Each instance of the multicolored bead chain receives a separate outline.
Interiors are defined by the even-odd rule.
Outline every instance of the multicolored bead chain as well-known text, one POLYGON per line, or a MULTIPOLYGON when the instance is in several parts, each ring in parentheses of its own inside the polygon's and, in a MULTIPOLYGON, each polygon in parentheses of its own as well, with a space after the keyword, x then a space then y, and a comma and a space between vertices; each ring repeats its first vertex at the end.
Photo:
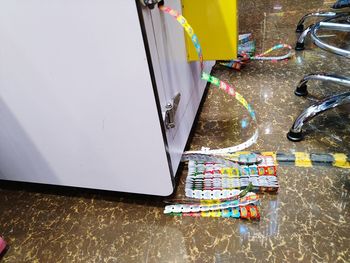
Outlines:
POLYGON ((205 211, 201 212, 196 212, 170 213, 167 215, 176 216, 182 216, 187 217, 185 216, 196 217, 213 217, 218 218, 216 217, 231 218, 237 218, 254 220, 258 220, 260 219, 260 215, 259 211, 258 206, 254 205, 246 205, 248 206, 244 206, 235 208, 230 208, 218 210, 205 211))
MULTIPOLYGON (((258 192, 277 192, 279 187, 277 176, 277 165, 273 156, 259 156, 260 163, 248 165, 228 166, 226 164, 214 162, 207 162, 189 161, 188 170, 188 175, 186 179, 185 192, 187 197, 205 198, 209 200, 211 196, 214 200, 217 196, 225 196, 233 194, 233 191, 239 189, 243 189, 252 183, 253 189, 251 190, 258 192)), ((244 162, 251 157, 242 154, 238 161, 244 162)))
MULTIPOLYGON (((268 168, 252 164, 251 166, 241 166, 236 162, 228 159, 225 155, 241 151, 255 143, 258 138, 258 130, 257 127, 254 133, 247 141, 238 145, 221 149, 211 150, 207 148, 199 151, 188 151, 183 154, 182 161, 191 161, 190 165, 205 165, 209 162, 214 160, 216 166, 210 173, 210 177, 205 174, 190 174, 186 181, 186 196, 199 199, 216 199, 219 201, 212 203, 209 202, 195 203, 184 202, 184 204, 175 203, 166 206, 164 213, 172 215, 213 217, 232 217, 237 218, 260 219, 258 208, 255 204, 258 203, 258 196, 253 193, 248 193, 247 189, 252 186, 278 189, 278 185, 275 166, 268 168), (273 174, 269 175, 260 175, 258 172, 266 169, 273 174), (233 171, 239 171, 237 175, 239 182, 234 182, 233 173, 233 171), (223 175, 225 170, 232 182, 228 182, 223 175), (218 177, 213 176, 219 166, 221 170, 218 177), (239 188, 246 187, 246 190, 234 189, 232 188, 239 188), (256 174, 251 174, 255 167, 256 174), (225 198, 233 199, 224 201, 225 198), (206 187, 210 184, 209 188, 206 187)), ((198 38, 190 25, 185 18, 176 11, 166 6, 159 6, 160 10, 174 17, 184 29, 192 41, 195 48, 198 54, 202 79, 218 87, 241 103, 247 110, 252 120, 257 124, 256 116, 252 107, 240 93, 238 93, 234 87, 204 71, 202 50, 198 38)), ((256 56, 251 56, 252 52, 248 52, 253 45, 250 41, 250 34, 241 37, 242 44, 240 52, 242 57, 241 63, 248 60, 274 60, 285 59, 291 56, 291 46, 280 44, 261 54, 256 56), (265 57, 268 53, 281 48, 290 48, 290 52, 284 56, 278 57, 265 57)))
MULTIPOLYGON (((235 98, 237 100, 248 110, 249 114, 254 122, 256 123, 256 116, 254 111, 250 104, 246 101, 242 95, 237 92, 235 88, 223 81, 203 71, 204 69, 202 50, 198 38, 194 32, 193 28, 190 25, 185 18, 176 11, 168 7, 164 6, 159 6, 160 10, 174 17, 178 22, 184 29, 192 41, 195 48, 197 52, 199 58, 201 73, 201 78, 206 81, 211 83, 235 98)), ((252 137, 245 142, 239 145, 222 149, 201 151, 187 152, 188 153, 218 154, 226 153, 230 153, 242 150, 250 146, 255 143, 258 137, 258 132, 257 128, 252 137)))
POLYGON ((220 61, 220 64, 225 66, 236 70, 240 70, 242 65, 244 65, 253 60, 265 60, 276 61, 285 60, 291 58, 294 54, 293 49, 290 45, 284 44, 278 44, 266 51, 260 54, 253 56, 256 50, 255 45, 255 41, 252 40, 252 33, 244 34, 239 35, 238 58, 238 59, 227 61, 220 61), (266 56, 270 53, 280 49, 287 49, 288 51, 286 54, 278 56, 266 56))

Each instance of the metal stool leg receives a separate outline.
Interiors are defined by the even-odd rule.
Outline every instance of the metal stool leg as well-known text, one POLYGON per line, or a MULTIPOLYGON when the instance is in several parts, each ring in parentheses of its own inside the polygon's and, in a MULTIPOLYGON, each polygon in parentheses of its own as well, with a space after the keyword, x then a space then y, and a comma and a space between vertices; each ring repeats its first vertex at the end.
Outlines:
POLYGON ((303 111, 298 117, 295 121, 287 135, 288 139, 295 142, 300 141, 303 139, 302 129, 303 125, 311 120, 316 116, 323 112, 328 110, 345 104, 350 103, 350 92, 340 94, 329 97, 310 106, 303 111))
POLYGON ((331 45, 324 42, 319 38, 317 34, 318 30, 323 29, 333 30, 343 32, 350 32, 350 24, 327 22, 322 21, 320 22, 315 24, 310 30, 311 38, 315 45, 323 49, 331 52, 332 53, 340 55, 345 57, 350 58, 350 51, 348 50, 339 48, 331 45))
POLYGON ((318 80, 326 82, 330 82, 338 84, 343 86, 350 87, 350 78, 334 74, 326 73, 316 73, 314 74, 309 74, 303 77, 303 78, 299 83, 294 93, 298 96, 305 96, 308 94, 307 87, 307 82, 311 80, 318 80))
POLYGON ((303 32, 304 30, 304 23, 307 18, 314 17, 333 17, 337 15, 337 13, 335 12, 316 12, 312 13, 309 13, 303 16, 299 21, 297 25, 296 32, 299 33, 303 32))
POLYGON ((304 44, 305 40, 305 39, 309 33, 310 33, 312 28, 314 26, 313 24, 311 25, 305 29, 299 37, 296 43, 295 50, 300 51, 305 49, 305 42, 304 44))
POLYGON ((322 21, 315 24, 308 26, 302 33, 299 37, 295 47, 295 50, 299 51, 300 50, 304 50, 304 43, 306 36, 310 33, 311 33, 313 40, 316 45, 319 41, 320 43, 326 46, 328 45, 323 43, 317 38, 316 33, 319 28, 325 28, 333 30, 337 30, 346 31, 348 30, 348 25, 344 24, 339 25, 339 23, 326 23, 336 19, 344 17, 348 17, 350 14, 349 12, 344 12, 342 13, 333 13, 336 15, 327 18, 322 21), (328 24, 336 24, 336 26, 331 26, 328 24))

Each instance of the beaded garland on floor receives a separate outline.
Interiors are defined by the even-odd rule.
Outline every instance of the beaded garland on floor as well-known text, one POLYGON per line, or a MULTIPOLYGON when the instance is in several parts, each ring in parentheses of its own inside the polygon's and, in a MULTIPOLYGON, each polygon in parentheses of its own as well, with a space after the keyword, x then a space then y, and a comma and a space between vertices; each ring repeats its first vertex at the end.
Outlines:
MULTIPOLYGON (((231 161, 226 159, 223 155, 240 151, 250 146, 255 143, 258 137, 258 128, 254 133, 247 141, 238 145, 226 148, 213 150, 207 149, 196 151, 185 152, 181 161, 189 161, 189 174, 186 180, 186 188, 185 192, 187 197, 195 199, 169 201, 165 208, 164 213, 168 215, 202 217, 226 217, 250 219, 260 219, 260 215, 258 207, 259 202, 259 198, 257 194, 249 191, 271 191, 276 192, 278 188, 278 183, 276 173, 276 165, 273 157, 260 157, 259 161, 249 165, 249 158, 259 158, 250 156, 241 156, 245 160, 231 161)), ((200 65, 202 79, 218 87, 236 99, 247 109, 252 120, 256 124, 256 116, 254 111, 250 104, 230 85, 204 71, 202 51, 197 37, 185 18, 176 11, 168 7, 161 5, 160 10, 174 17, 184 29, 192 41, 198 54, 200 65)), ((239 60, 231 63, 240 65, 250 60, 273 60, 286 59, 292 56, 292 48, 288 45, 280 44, 261 54, 256 56, 252 56, 255 50, 255 43, 250 39, 252 35, 248 34, 241 36, 239 60), (279 57, 266 57, 267 54, 275 50, 284 48, 290 49, 287 55, 279 57)))

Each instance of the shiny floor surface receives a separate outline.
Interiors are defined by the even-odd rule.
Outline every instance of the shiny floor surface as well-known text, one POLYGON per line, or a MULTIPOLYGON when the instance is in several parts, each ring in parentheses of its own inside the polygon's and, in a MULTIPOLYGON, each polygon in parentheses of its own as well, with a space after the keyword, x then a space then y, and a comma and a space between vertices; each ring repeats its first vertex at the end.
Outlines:
MULTIPOLYGON (((3 262, 224 262, 350 262, 350 183, 349 170, 323 167, 299 168, 292 166, 280 166, 278 170, 280 190, 277 195, 261 195, 261 218, 260 222, 218 218, 187 218, 163 216, 163 202, 156 198, 68 189, 45 190, 34 186, 12 184, 0 186, 0 235, 4 235, 11 246, 3 258, 3 262)), ((286 139, 286 134, 298 114, 315 100, 339 92, 346 91, 344 87, 316 82, 309 82, 309 95, 306 99, 294 96, 295 86, 304 74, 322 71, 350 75, 350 60, 330 54, 314 46, 307 39, 305 51, 298 53, 292 60, 281 62, 251 62, 240 73, 216 64, 213 71, 214 75, 235 85, 238 91, 250 102, 257 112, 260 134, 258 141, 249 150, 289 152, 299 151, 314 152, 350 152, 350 123, 349 108, 344 107, 319 116, 305 126, 306 137, 303 142, 293 143, 286 139)), ((296 39, 295 26, 305 12, 328 8, 332 1, 240 0, 240 32, 253 32, 256 39, 258 51, 266 50, 278 42, 294 44, 296 39)), ((214 148, 228 146, 242 142, 252 134, 253 124, 243 129, 241 124, 248 116, 242 106, 212 86, 209 90, 196 126, 190 148, 197 149, 203 146, 214 148)), ((184 185, 187 169, 185 164, 179 174, 179 185, 174 196, 183 197, 184 185)), ((324 33, 323 38, 333 42, 337 37, 342 44, 349 36, 324 33)))

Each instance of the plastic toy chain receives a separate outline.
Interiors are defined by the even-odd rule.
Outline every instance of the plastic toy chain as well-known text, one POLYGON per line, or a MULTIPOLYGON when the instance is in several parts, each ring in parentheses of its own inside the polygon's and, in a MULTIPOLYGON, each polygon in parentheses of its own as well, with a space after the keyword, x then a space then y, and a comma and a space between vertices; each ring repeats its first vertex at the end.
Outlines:
POLYGON ((234 218, 251 219, 258 220, 260 219, 260 215, 258 207, 255 205, 246 205, 248 206, 244 206, 236 208, 231 208, 219 210, 212 211, 194 212, 189 212, 169 213, 169 215, 174 216, 180 216, 201 217, 213 217, 234 218))
MULTIPOLYGON (((160 10, 174 17, 178 22, 185 30, 191 39, 197 52, 200 61, 201 77, 204 80, 218 87, 224 91, 238 100, 248 111, 252 119, 256 124, 256 116, 254 111, 250 104, 245 100, 243 96, 236 91, 235 88, 223 81, 203 71, 204 69, 202 50, 197 37, 192 28, 185 18, 176 11, 168 7, 161 5, 163 6, 159 6, 160 10)), ((292 56, 292 50, 291 46, 283 44, 279 44, 270 49, 263 53, 256 56, 251 57, 244 53, 245 59, 256 60, 279 60, 286 59, 292 56), (273 51, 282 48, 287 48, 290 50, 287 55, 276 57, 266 57, 267 54, 273 51)), ((205 154, 223 154, 237 152, 249 147, 257 141, 258 135, 258 130, 257 128, 252 137, 243 143, 238 145, 226 148, 213 150, 208 149, 197 151, 186 151, 183 157, 183 161, 189 159, 194 156, 189 156, 189 154, 196 154, 200 153, 205 154)))
POLYGON ((278 44, 266 51, 258 55, 250 57, 249 56, 247 57, 251 60, 274 60, 272 61, 284 60, 292 57, 294 53, 293 54, 293 49, 290 45, 284 44, 278 44), (283 49, 284 48, 289 49, 289 51, 287 54, 279 56, 265 56, 268 54, 274 51, 279 49, 283 49))
MULTIPOLYGON (((254 185, 253 191, 264 192, 277 192, 279 187, 277 175, 277 166, 273 156, 260 156, 261 160, 260 164, 246 165, 240 165, 239 168, 221 163, 211 161, 209 162, 201 162, 197 160, 190 160, 188 166, 188 175, 186 179, 185 190, 185 195, 190 198, 209 199, 220 199, 232 195, 239 189, 246 187, 250 184, 254 185)), ((251 158, 252 154, 243 154, 237 161, 254 161, 255 158, 251 158)))
POLYGON ((196 199, 178 199, 164 200, 165 203, 170 204, 176 204, 180 203, 185 204, 213 204, 213 202, 217 202, 218 203, 228 201, 233 201, 243 197, 247 195, 253 188, 253 184, 251 183, 249 183, 247 187, 238 194, 234 196, 228 198, 214 199, 216 200, 208 199, 204 199, 200 200, 196 199))
POLYGON ((241 68, 241 65, 247 64, 249 62, 254 60, 273 61, 285 60, 288 59, 294 55, 294 53, 291 46, 286 44, 278 44, 273 47, 265 52, 255 56, 251 56, 252 52, 240 52, 239 57, 237 60, 225 61, 221 62, 220 64, 224 66, 238 70, 242 69, 241 68), (289 49, 288 53, 284 55, 278 56, 265 56, 268 54, 273 51, 280 49, 285 49, 283 48, 289 49))
POLYGON ((191 176, 187 178, 186 183, 186 189, 199 190, 227 190, 240 188, 245 187, 250 183, 252 183, 254 187, 259 189, 260 187, 271 188, 275 188, 275 192, 279 186, 276 176, 254 176, 234 177, 230 177, 225 175, 218 177, 212 177, 196 178, 191 176))
MULTIPOLYGON (((243 174, 244 172, 242 169, 245 167, 238 163, 244 163, 246 162, 250 164, 257 164, 261 162, 259 155, 249 155, 249 158, 243 158, 245 159, 240 158, 235 160, 225 159, 225 157, 212 155, 207 155, 198 153, 196 154, 186 154, 184 158, 189 158, 188 160, 193 162, 193 161, 201 163, 206 162, 218 163, 226 167, 230 167, 231 169, 235 169, 238 173, 243 174)), ((246 192, 236 189, 232 189, 220 191, 205 191, 193 189, 186 189, 186 196, 193 198, 202 199, 213 199, 232 198, 237 195, 243 196, 241 194, 246 192)), ((249 183, 248 181, 246 185, 249 183)))
POLYGON ((253 56, 248 53, 244 52, 243 52, 239 55, 241 56, 240 60, 242 61, 255 60, 268 60, 275 61, 284 60, 288 59, 293 56, 293 49, 290 45, 284 44, 278 44, 276 45, 263 53, 253 56), (284 48, 289 50, 287 54, 279 56, 265 56, 268 54, 276 50, 280 49, 284 49, 284 48))
POLYGON ((260 156, 255 154, 255 158, 251 160, 246 161, 242 161, 238 159, 234 159, 229 157, 223 156, 217 155, 219 156, 213 155, 209 155, 201 153, 185 153, 182 158, 182 161, 189 161, 191 160, 199 162, 207 162, 220 163, 229 167, 235 168, 236 169, 241 170, 241 168, 240 164, 258 164, 261 162, 261 158, 258 157, 260 156))
MULTIPOLYGON (((176 11, 168 7, 164 6, 159 6, 160 10, 172 16, 177 20, 187 33, 191 39, 198 54, 199 60, 200 61, 201 77, 202 79, 207 81, 218 87, 227 93, 235 98, 247 109, 252 119, 256 124, 256 116, 254 111, 250 104, 245 100, 243 96, 236 91, 235 88, 221 80, 205 72, 204 73, 204 68, 202 50, 198 38, 194 32, 192 28, 188 23, 186 19, 176 11)), ((230 153, 242 150, 250 146, 256 142, 258 137, 258 131, 257 128, 252 137, 245 142, 239 145, 231 147, 221 149, 213 150, 205 150, 185 152, 184 160, 190 159, 190 155, 186 157, 186 154, 199 154, 197 153, 206 154, 221 154, 230 153)))
POLYGON ((241 198, 233 200, 225 201, 219 201, 205 202, 186 204, 177 204, 167 205, 165 208, 164 213, 166 214, 180 212, 192 212, 211 211, 224 209, 245 206, 251 204, 255 204, 259 202, 259 197, 254 193, 248 193, 247 195, 241 198))

